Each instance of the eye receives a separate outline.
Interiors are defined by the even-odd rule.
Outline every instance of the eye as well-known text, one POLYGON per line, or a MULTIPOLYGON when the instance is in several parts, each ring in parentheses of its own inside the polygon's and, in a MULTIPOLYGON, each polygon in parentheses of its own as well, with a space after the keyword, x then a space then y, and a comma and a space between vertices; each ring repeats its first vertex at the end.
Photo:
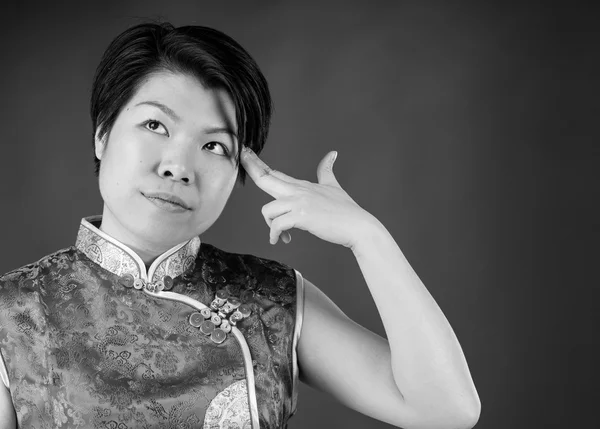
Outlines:
POLYGON ((213 151, 219 155, 226 156, 230 153, 229 152, 226 146, 221 143, 212 141, 214 142, 205 143, 204 147, 211 151, 213 151))
POLYGON ((169 134, 164 125, 158 121, 156 120, 150 119, 143 123, 144 127, 149 130, 155 133, 168 136, 169 134))

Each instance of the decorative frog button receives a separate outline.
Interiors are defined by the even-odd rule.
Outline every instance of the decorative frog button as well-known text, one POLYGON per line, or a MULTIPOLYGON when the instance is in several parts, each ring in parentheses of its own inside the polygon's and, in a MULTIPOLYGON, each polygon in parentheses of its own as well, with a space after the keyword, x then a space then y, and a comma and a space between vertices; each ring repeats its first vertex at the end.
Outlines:
POLYGON ((168 275, 163 278, 164 288, 164 290, 168 290, 167 291, 172 289, 174 283, 172 278, 168 275))
POLYGON ((231 331, 231 326, 230 322, 226 319, 224 320, 223 320, 219 327, 222 330, 226 333, 232 332, 231 331))
POLYGON ((220 329, 216 329, 212 331, 211 336, 211 340, 216 343, 219 344, 223 342, 226 338, 227 334, 226 336, 226 332, 220 329))
POLYGON ((232 297, 227 300, 227 302, 220 308, 219 315, 223 318, 228 317, 228 315, 234 311, 241 303, 237 298, 232 297))
POLYGON ((131 288, 134 286, 134 282, 135 280, 133 276, 133 275, 129 273, 122 276, 119 281, 121 285, 125 286, 123 287, 131 288))
POLYGON ((251 314, 250 306, 246 304, 242 304, 238 298, 230 296, 225 290, 220 290, 216 292, 215 297, 208 308, 204 308, 197 312, 192 313, 189 317, 189 322, 193 327, 198 327, 201 332, 206 335, 210 335, 211 340, 217 344, 220 344, 226 340, 227 334, 231 332, 234 325, 251 314))
POLYGON ((228 294, 226 291, 222 290, 218 291, 217 290, 215 297, 212 302, 211 301, 210 308, 215 311, 216 311, 220 308, 227 302, 228 294))
POLYGON ((199 328, 204 321, 205 320, 202 314, 197 312, 193 312, 189 317, 189 323, 194 327, 199 328))
POLYGON ((143 288, 145 283, 142 279, 138 278, 136 278, 133 284, 134 288, 139 290, 143 288))
POLYGON ((219 326, 220 325, 222 320, 220 316, 215 313, 212 313, 210 320, 215 326, 219 326))
POLYGON ((210 321, 208 320, 204 320, 206 321, 202 322, 199 328, 202 333, 206 335, 210 335, 213 330, 215 329, 215 325, 210 321))
POLYGON ((229 321, 230 321, 232 325, 234 325, 238 322, 247 317, 251 314, 251 310, 248 304, 241 304, 231 316, 230 315, 229 321))

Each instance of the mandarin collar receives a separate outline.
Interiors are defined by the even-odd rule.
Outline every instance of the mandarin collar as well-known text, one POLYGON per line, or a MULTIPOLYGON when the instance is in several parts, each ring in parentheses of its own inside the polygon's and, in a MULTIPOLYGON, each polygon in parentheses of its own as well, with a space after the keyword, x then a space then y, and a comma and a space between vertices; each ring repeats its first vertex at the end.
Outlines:
POLYGON ((201 239, 197 236, 173 247, 157 257, 146 272, 145 262, 130 248, 99 229, 102 219, 102 215, 82 218, 78 232, 75 247, 93 261, 105 269, 120 277, 127 274, 148 282, 154 282, 162 279, 166 276, 174 278, 184 273, 193 265, 199 251, 201 239))

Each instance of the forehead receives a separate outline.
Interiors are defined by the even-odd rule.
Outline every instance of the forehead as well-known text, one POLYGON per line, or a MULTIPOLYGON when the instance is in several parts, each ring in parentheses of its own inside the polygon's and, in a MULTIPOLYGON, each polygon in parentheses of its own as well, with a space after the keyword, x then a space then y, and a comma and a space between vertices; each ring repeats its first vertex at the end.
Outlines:
POLYGON ((197 123, 202 125, 219 126, 223 127, 227 126, 233 130, 237 130, 234 102, 225 90, 205 87, 197 78, 186 74, 162 71, 150 74, 140 86, 128 104, 129 109, 141 102, 153 101, 161 103, 167 106, 186 122, 197 123))

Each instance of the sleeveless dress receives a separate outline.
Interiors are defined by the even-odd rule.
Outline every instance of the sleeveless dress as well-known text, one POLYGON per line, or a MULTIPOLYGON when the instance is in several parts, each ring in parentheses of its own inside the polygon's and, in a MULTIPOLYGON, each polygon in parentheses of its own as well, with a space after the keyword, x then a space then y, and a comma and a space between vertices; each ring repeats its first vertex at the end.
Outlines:
POLYGON ((147 270, 143 262, 131 249, 99 230, 102 216, 92 216, 81 221, 75 245, 49 255, 34 263, 0 276, 0 376, 10 391, 19 426, 25 428, 205 428, 284 428, 296 409, 298 382, 297 346, 302 324, 304 288, 301 274, 283 264, 249 255, 228 253, 194 238, 171 249, 158 257, 147 270))

